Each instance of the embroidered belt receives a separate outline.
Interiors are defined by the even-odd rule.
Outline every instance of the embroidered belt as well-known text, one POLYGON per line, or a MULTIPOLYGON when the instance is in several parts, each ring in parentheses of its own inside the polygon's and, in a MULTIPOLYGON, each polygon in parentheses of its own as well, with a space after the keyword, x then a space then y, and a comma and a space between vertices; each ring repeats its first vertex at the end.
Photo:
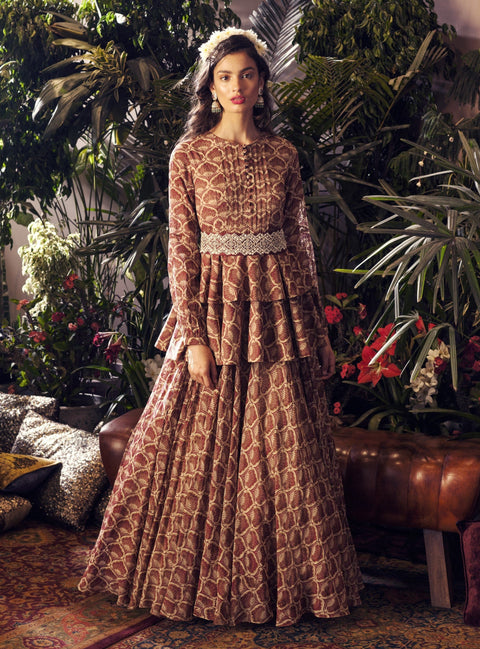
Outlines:
POLYGON ((278 252, 285 250, 287 246, 285 236, 283 230, 278 230, 271 233, 262 233, 254 234, 250 233, 240 234, 233 234, 201 233, 200 248, 200 252, 215 254, 229 254, 233 255, 238 254, 244 255, 263 254, 278 252))

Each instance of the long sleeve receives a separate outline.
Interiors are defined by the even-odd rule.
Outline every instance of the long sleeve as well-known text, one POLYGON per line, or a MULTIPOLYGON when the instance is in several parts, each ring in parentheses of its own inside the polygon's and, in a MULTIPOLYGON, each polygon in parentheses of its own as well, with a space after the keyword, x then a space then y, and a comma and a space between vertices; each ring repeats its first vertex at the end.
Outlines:
POLYGON ((173 306, 185 345, 200 344, 208 345, 204 313, 199 297, 200 271, 199 228, 195 206, 195 192, 187 152, 180 146, 173 151, 170 163, 169 188, 169 232, 168 273, 173 306))
POLYGON ((297 151, 293 151, 289 172, 287 176, 286 185, 285 217, 284 228, 288 248, 300 262, 306 273, 310 276, 312 285, 318 288, 318 282, 315 257, 313 245, 310 233, 304 196, 302 179, 301 178, 298 156, 297 151))
POLYGON ((309 227, 302 180, 300 170, 298 154, 295 150, 292 154, 292 158, 286 184, 286 194, 284 230, 288 248, 300 263, 306 275, 310 277, 311 285, 315 291, 320 306, 323 326, 322 336, 325 340, 318 340, 321 347, 328 339, 328 330, 320 297, 314 249, 309 227))

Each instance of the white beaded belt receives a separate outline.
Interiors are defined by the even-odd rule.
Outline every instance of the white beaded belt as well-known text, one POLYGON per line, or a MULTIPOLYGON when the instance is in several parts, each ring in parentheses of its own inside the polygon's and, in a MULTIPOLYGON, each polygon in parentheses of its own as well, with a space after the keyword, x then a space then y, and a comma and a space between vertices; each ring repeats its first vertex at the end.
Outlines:
POLYGON ((232 255, 239 254, 243 255, 264 254, 279 252, 286 249, 286 240, 283 230, 279 230, 271 233, 220 234, 214 233, 209 234, 202 232, 200 243, 200 252, 214 254, 228 254, 232 255))

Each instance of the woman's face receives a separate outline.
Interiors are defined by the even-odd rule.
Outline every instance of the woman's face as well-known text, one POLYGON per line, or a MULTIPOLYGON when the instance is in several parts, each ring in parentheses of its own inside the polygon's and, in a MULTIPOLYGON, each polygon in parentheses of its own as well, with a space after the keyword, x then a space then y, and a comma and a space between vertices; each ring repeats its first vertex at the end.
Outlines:
POLYGON ((259 74, 255 61, 243 50, 226 56, 218 62, 213 71, 213 80, 210 86, 211 91, 215 91, 224 113, 252 113, 254 105, 257 100, 260 88, 263 88, 263 80, 259 74))

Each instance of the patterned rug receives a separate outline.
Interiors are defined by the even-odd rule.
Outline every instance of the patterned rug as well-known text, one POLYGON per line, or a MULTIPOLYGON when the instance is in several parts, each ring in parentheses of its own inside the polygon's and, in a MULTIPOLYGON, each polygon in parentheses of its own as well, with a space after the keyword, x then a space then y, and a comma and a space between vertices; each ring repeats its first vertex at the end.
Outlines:
POLYGON ((110 596, 98 595, 86 597, 75 589, 96 533, 93 528, 82 535, 63 529, 31 521, 0 536, 0 649, 168 649, 480 649, 480 630, 463 624, 462 611, 464 594, 462 579, 456 581, 455 601, 453 609, 432 609, 429 602, 428 583, 421 536, 384 530, 358 530, 354 533, 366 586, 363 595, 363 604, 348 617, 335 620, 304 619, 293 627, 277 628, 273 625, 244 625, 232 628, 215 626, 207 622, 178 623, 151 617, 146 611, 127 611, 116 606, 110 596), (381 555, 387 551, 390 558, 381 555))
POLYGON ((78 592, 76 586, 85 566, 88 553, 96 534, 95 529, 81 535, 62 528, 33 521, 29 521, 14 529, 0 535, 0 649, 85 649, 92 646, 102 649, 158 620, 149 615, 148 611, 126 611, 117 607, 112 597, 103 595, 87 597, 78 592))

